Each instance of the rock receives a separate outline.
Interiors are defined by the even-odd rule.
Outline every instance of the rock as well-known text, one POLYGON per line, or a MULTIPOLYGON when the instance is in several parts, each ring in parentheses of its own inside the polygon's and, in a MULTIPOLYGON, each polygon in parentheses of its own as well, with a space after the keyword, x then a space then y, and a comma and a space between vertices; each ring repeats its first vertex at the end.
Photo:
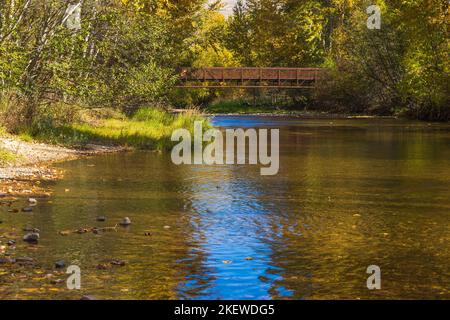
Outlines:
POLYGON ((170 229, 172 227, 165 225, 167 226, 162 227, 165 229, 170 229))
POLYGON ((131 223, 131 221, 129 217, 125 217, 120 223, 121 226, 129 226, 131 223))
POLYGON ((22 212, 31 212, 34 210, 30 207, 25 207, 27 208, 22 208, 22 212))
POLYGON ((11 259, 5 258, 0 258, 0 265, 5 264, 11 263, 11 259))
POLYGON ((25 227, 24 229, 23 227, 23 231, 27 232, 38 233, 40 232, 40 230, 36 228, 29 227, 25 227))
POLYGON ((233 262, 230 260, 225 260, 221 262, 224 264, 230 264, 233 262))
POLYGON ((55 262, 55 268, 60 268, 58 269, 63 268, 65 267, 65 262, 62 260, 55 262))
POLYGON ((98 300, 96 299, 95 298, 95 297, 89 295, 86 295, 82 296, 80 300, 98 300))
POLYGON ((19 264, 32 264, 36 261, 33 258, 29 257, 25 257, 27 256, 23 257, 19 257, 15 258, 15 262, 19 264))
POLYGON ((16 244, 16 241, 14 240, 9 240, 7 243, 8 246, 12 246, 16 244))
POLYGON ((95 221, 102 222, 106 221, 106 217, 104 216, 99 216, 95 219, 97 220, 95 221))
POLYGON ((20 211, 17 209, 9 209, 8 212, 13 213, 17 213, 20 211))
POLYGON ((59 284, 64 282, 64 280, 62 279, 51 279, 50 282, 52 284, 59 284))
POLYGON ((37 243, 39 239, 40 236, 39 233, 31 232, 33 233, 29 233, 25 235, 24 234, 23 240, 30 243, 37 243))
POLYGON ((64 230, 66 231, 60 231, 59 234, 63 236, 66 236, 70 234, 70 231, 64 230))
POLYGON ((95 267, 99 270, 105 270, 109 268, 110 267, 106 264, 99 264, 95 267))
POLYGON ((144 235, 147 236, 151 236, 152 235, 151 232, 145 232, 144 235))
POLYGON ((36 205, 37 204, 37 200, 33 198, 29 198, 28 201, 30 205, 36 205))
POLYGON ((115 259, 110 262, 112 264, 110 265, 121 266, 125 266, 126 263, 124 262, 126 261, 120 260, 115 259))

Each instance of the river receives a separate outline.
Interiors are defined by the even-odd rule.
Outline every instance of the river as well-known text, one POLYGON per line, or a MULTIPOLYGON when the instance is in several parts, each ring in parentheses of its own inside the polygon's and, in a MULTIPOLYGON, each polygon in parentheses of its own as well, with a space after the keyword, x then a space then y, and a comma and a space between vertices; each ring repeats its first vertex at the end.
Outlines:
MULTIPOLYGON (((174 166, 169 155, 153 152, 132 152, 106 155, 61 163, 56 166, 65 170, 64 178, 48 185, 55 191, 50 199, 39 199, 33 213, 8 214, 3 226, 14 226, 18 232, 25 226, 40 228, 41 237, 38 245, 33 246, 18 241, 17 250, 36 259, 45 273, 52 273, 55 261, 61 260, 81 267, 81 290, 67 290, 63 284, 52 284, 48 281, 18 281, 11 283, 0 283, 7 298, 48 298, 77 299, 85 293, 102 299, 323 299, 450 298, 450 125, 386 119, 310 120, 281 117, 219 116, 212 121, 218 127, 280 128, 280 170, 277 176, 260 176, 260 166, 236 165, 210 166, 174 166), (113 226, 125 216, 132 220, 132 225, 112 232, 60 235, 58 231, 97 226, 113 226), (367 290, 368 265, 378 265, 381 270, 381 290, 367 290), (109 266, 112 259, 125 260, 125 266, 109 266), (106 222, 96 222, 96 216, 106 216, 106 222), (98 264, 108 265, 99 269, 98 264)), ((6 216, 6 208, 0 207, 1 215, 6 216)), ((60 272, 59 277, 66 280, 66 274, 60 272)))

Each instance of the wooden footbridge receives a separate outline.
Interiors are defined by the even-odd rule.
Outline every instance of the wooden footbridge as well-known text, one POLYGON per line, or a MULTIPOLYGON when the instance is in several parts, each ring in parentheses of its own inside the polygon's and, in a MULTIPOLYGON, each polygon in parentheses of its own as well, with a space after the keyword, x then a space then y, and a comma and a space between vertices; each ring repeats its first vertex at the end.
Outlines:
POLYGON ((291 89, 310 89, 315 87, 317 82, 321 77, 323 69, 317 68, 279 68, 257 67, 210 67, 206 68, 183 68, 180 74, 179 81, 176 87, 181 88, 268 88, 291 89))

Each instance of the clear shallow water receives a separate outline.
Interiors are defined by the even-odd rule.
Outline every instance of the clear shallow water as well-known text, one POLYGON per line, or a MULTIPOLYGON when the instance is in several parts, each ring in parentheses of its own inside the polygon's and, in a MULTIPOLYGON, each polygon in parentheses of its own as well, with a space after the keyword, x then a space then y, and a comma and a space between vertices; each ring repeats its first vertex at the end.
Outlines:
POLYGON ((26 281, 2 285, 7 298, 77 298, 84 293, 100 298, 141 299, 263 299, 450 298, 450 127, 445 125, 382 120, 304 120, 274 117, 227 117, 214 118, 215 125, 227 127, 280 127, 280 173, 276 176, 260 176, 259 166, 174 166, 169 155, 142 152, 108 155, 58 164, 66 173, 64 179, 53 183, 54 194, 50 200, 40 200, 33 214, 9 214, 0 206, 5 228, 31 226, 41 229, 41 242, 32 247, 19 242, 17 250, 38 260, 42 268, 50 272, 55 261, 63 259, 68 263, 78 264, 82 271, 82 291, 76 292, 64 289, 64 284, 57 287, 26 281), (61 236, 57 231, 96 226, 113 226, 125 216, 132 218, 132 226, 97 235, 92 233, 61 236), (382 290, 370 291, 366 288, 366 267, 373 264, 380 265, 382 274, 382 290), (126 266, 100 270, 95 266, 118 258, 127 262, 126 266), (106 222, 95 222, 99 214, 108 217, 106 222))

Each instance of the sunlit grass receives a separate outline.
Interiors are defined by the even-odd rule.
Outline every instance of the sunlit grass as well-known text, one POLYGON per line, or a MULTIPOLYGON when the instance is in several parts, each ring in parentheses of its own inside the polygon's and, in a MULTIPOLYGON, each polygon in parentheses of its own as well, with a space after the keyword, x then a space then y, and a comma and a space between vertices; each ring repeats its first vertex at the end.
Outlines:
POLYGON ((75 124, 53 128, 49 128, 36 133, 36 138, 44 141, 67 145, 85 145, 89 143, 98 143, 102 144, 126 146, 142 149, 154 149, 161 150, 170 148, 174 143, 170 140, 173 130, 180 128, 185 128, 192 131, 194 122, 206 120, 195 111, 189 111, 175 115, 160 109, 148 108, 137 111, 135 115, 128 119, 109 119, 99 120, 95 125, 86 123, 75 124))

